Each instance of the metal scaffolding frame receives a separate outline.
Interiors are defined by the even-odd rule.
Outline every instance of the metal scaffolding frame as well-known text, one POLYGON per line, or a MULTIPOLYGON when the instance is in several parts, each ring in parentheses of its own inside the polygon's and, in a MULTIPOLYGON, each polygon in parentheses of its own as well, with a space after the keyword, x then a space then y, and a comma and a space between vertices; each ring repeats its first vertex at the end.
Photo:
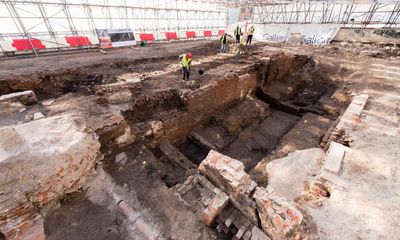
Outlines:
POLYGON ((156 0, 152 1, 144 0, 130 1, 126 0, 0 0, 0 9, 4 6, 9 15, 0 14, 0 20, 11 20, 16 27, 16 32, 3 32, 0 25, 0 40, 18 36, 23 37, 48 37, 57 41, 58 37, 68 35, 90 34, 95 35, 96 28, 131 28, 136 32, 150 32, 161 33, 167 31, 193 30, 226 28, 229 8, 240 8, 244 7, 253 9, 253 22, 264 24, 278 24, 337 23, 351 26, 364 27, 377 23, 382 24, 388 28, 398 27, 400 15, 400 1, 358 0, 347 1, 343 0, 333 0, 329 1, 313 0, 292 1, 284 0, 156 0), (78 15, 71 13, 71 10, 84 12, 78 15), (386 16, 383 19, 376 20, 378 16, 386 16), (28 26, 32 20, 35 24, 28 26), (41 26, 40 32, 36 29, 41 26))
POLYGON ((141 0, 132 1, 122 0, 4 0, 0 0, 0 10, 2 6, 8 11, 8 15, 0 15, 0 20, 12 20, 16 27, 19 33, 11 32, 0 32, 0 40, 18 36, 21 37, 50 37, 56 39, 61 36, 69 35, 90 34, 95 35, 96 28, 106 28, 110 29, 117 28, 131 28, 136 32, 152 32, 159 33, 167 31, 198 30, 205 30, 209 29, 214 30, 225 28, 228 15, 228 8, 217 1, 193 0, 157 0, 153 1, 141 0), (32 26, 27 27, 27 23, 34 21, 38 22, 32 26), (74 14, 72 10, 79 12, 83 12, 84 14, 74 14), (48 14, 48 9, 52 9, 52 14, 48 14), (41 26, 41 31, 35 30, 41 26), (79 25, 85 25, 85 28, 79 25), (23 17, 20 13, 24 13, 23 17))
POLYGON ((228 12, 230 8, 244 8, 251 9, 251 19, 253 23, 264 24, 329 24, 333 23, 340 24, 345 27, 373 27, 389 29, 398 27, 400 23, 400 1, 380 0, 280 0, 144 0, 0 0, 0 40, 22 37, 28 39, 35 55, 38 55, 30 39, 34 38, 45 39, 59 46, 58 40, 65 36, 96 35, 96 29, 131 29, 136 33, 150 32, 155 34, 156 38, 169 31, 178 32, 193 30, 218 30, 226 28, 229 18, 228 12), (14 26, 13 31, 5 32, 1 28, 14 26))
POLYGON ((278 4, 254 5, 254 23, 269 24, 301 24, 316 23, 320 24, 333 23, 348 25, 351 27, 365 27, 378 24, 382 27, 395 27, 399 24, 400 6, 400 1, 307 1, 299 2, 289 2, 282 4, 278 4))

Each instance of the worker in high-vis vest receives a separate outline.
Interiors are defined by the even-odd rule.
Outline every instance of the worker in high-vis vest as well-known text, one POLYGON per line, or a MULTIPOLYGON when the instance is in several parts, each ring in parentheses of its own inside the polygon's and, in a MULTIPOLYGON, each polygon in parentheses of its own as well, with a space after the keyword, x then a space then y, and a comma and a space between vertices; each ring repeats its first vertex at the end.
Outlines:
POLYGON ((220 51, 221 53, 225 53, 226 52, 227 40, 227 35, 225 32, 221 37, 220 39, 221 45, 220 51))
POLYGON ((190 66, 192 58, 192 53, 188 52, 186 52, 186 53, 179 56, 180 61, 182 69, 183 76, 183 80, 189 80, 190 74, 190 66))
POLYGON ((241 29, 239 25, 237 25, 236 29, 235 27, 234 33, 236 40, 236 44, 239 45, 240 43, 240 38, 242 34, 241 29))
POLYGON ((255 30, 255 29, 254 25, 251 25, 249 29, 248 27, 247 34, 247 39, 246 44, 251 44, 252 40, 255 30))

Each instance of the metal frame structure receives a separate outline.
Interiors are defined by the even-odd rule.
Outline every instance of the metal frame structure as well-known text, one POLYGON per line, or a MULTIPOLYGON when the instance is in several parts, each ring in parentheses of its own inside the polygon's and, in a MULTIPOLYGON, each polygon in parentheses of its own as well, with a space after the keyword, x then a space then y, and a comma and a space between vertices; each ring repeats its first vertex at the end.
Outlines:
POLYGON ((364 27, 376 25, 379 27, 396 27, 400 23, 399 19, 400 13, 400 1, 299 1, 294 2, 288 2, 281 4, 272 3, 264 5, 254 4, 254 22, 264 24, 301 24, 316 23, 320 24, 333 23, 342 24, 346 27, 364 27))
POLYGON ((95 28, 130 28, 137 32, 151 32, 160 33, 166 31, 197 30, 207 29, 216 30, 226 27, 227 11, 227 7, 215 1, 195 0, 153 0, 155 1, 141 0, 132 1, 128 0, 0 0, 0 19, 3 23, 7 21, 5 25, 12 23, 17 31, 3 32, 0 25, 0 39, 4 40, 13 37, 50 37, 55 39, 61 36, 69 35, 90 34, 95 35, 95 28))
POLYGON ((59 47, 58 40, 64 36, 70 36, 87 35, 96 36, 96 29, 116 29, 127 28, 131 29, 136 33, 150 32, 155 34, 156 38, 170 31, 178 32, 192 30, 218 30, 226 28, 229 18, 229 8, 247 8, 252 9, 252 22, 260 24, 329 24, 333 23, 340 24, 345 27, 372 27, 389 29, 398 27, 400 23, 400 1, 384 0, 250 0, 114 0, 0 0, 0 40, 8 40, 22 37, 28 39, 35 55, 36 51, 31 41, 32 38, 46 39, 46 41, 52 41, 59 47), (4 31, 7 27, 13 30, 4 31))
POLYGON ((400 20, 400 1, 358 0, 305 0, 299 1, 277 0, 156 0, 152 1, 144 0, 11 0, 0 0, 0 20, 5 23, 0 26, 0 41, 13 37, 42 37, 56 39, 61 36, 69 35, 90 34, 95 35, 95 28, 131 28, 137 32, 150 32, 161 33, 167 31, 193 30, 226 28, 229 8, 240 8, 244 7, 253 9, 253 22, 264 24, 278 24, 337 23, 349 26, 364 27, 379 24, 383 27, 397 27, 400 20), (8 25, 15 25, 14 31, 4 32, 1 28, 8 25))
POLYGON ((352 25, 349 27, 364 27, 377 24, 381 27, 391 28, 396 27, 400 22, 400 1, 396 0, 298 0, 228 0, 215 0, 231 8, 253 8, 254 15, 253 22, 263 24, 301 24, 316 23, 320 24, 329 23, 335 23, 347 25, 352 25))

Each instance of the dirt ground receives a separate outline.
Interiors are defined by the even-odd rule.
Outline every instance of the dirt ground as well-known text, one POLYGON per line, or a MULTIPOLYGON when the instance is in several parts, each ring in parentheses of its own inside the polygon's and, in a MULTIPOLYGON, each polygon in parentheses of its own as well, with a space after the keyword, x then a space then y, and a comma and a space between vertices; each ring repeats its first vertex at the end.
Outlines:
MULTIPOLYGON (((245 55, 237 55, 234 50, 226 54, 218 53, 218 41, 199 40, 195 41, 155 44, 148 47, 139 47, 108 50, 106 55, 96 51, 54 56, 41 56, 37 58, 11 59, 0 61, 0 93, 4 94, 20 90, 33 89, 41 101, 54 101, 53 106, 47 107, 46 115, 62 115, 73 111, 90 112, 90 122, 101 130, 109 128, 111 123, 103 127, 100 122, 112 119, 116 111, 103 104, 100 108, 92 97, 97 85, 115 83, 121 79, 138 78, 142 80, 141 93, 149 98, 160 95, 161 105, 135 106, 124 113, 130 128, 134 129, 147 120, 164 122, 186 110, 183 94, 206 91, 211 82, 245 66, 255 68, 252 64, 269 57, 276 62, 266 70, 257 70, 257 77, 265 85, 256 87, 264 92, 260 95, 252 94, 257 100, 268 104, 260 108, 270 112, 251 112, 255 99, 248 100, 251 104, 244 107, 237 102, 192 129, 185 140, 175 147, 189 160, 198 165, 212 148, 243 162, 251 176, 261 185, 267 185, 269 180, 264 167, 272 160, 283 157, 298 150, 317 147, 328 129, 346 108, 354 95, 367 92, 369 99, 359 121, 350 132, 353 153, 344 158, 341 178, 346 184, 330 192, 331 196, 317 206, 304 202, 298 204, 312 219, 315 233, 322 239, 396 239, 399 234, 400 213, 397 206, 400 202, 400 172, 398 168, 400 152, 400 58, 390 49, 352 44, 335 44, 321 47, 266 44, 260 43, 247 47, 245 55), (191 82, 184 82, 181 78, 178 57, 185 49, 194 53, 191 82), (296 55, 292 58, 272 58, 282 53, 296 55), (202 68, 206 73, 201 75, 196 72, 202 68)), ((171 186, 184 181, 191 172, 178 167, 166 159, 147 140, 140 143, 122 147, 111 154, 102 148, 105 157, 97 166, 97 175, 80 191, 66 196, 41 212, 44 217, 44 231, 49 239, 141 239, 141 234, 117 208, 114 202, 105 194, 104 189, 113 188, 150 225, 156 233, 166 239, 224 239, 224 235, 201 222, 198 216, 201 210, 194 206, 186 206, 171 186), (116 162, 115 153, 125 152, 128 156, 125 162, 116 162)), ((0 113, 0 126, 9 126, 22 123, 26 114, 44 110, 41 106, 34 105, 23 112, 0 113)), ((99 137, 102 144, 106 146, 113 133, 99 137)), ((296 176, 287 176, 287 182, 296 181, 296 176)))

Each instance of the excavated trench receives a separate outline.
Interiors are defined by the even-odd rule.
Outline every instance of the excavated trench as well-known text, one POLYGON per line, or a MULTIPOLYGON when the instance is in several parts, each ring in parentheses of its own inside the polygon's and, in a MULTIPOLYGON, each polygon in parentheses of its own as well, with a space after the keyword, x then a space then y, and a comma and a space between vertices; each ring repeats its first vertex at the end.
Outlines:
MULTIPOLYGON (((129 195, 133 192, 137 200, 156 217, 155 222, 164 236, 173 236, 175 231, 171 222, 171 215, 179 214, 184 219, 198 218, 198 206, 202 197, 200 193, 192 192, 184 197, 191 207, 183 209, 175 198, 161 190, 163 185, 175 192, 175 186, 184 182, 212 149, 243 162, 246 170, 261 185, 267 185, 267 175, 258 171, 256 166, 294 151, 318 146, 337 114, 327 113, 320 101, 321 98, 332 95, 336 87, 319 72, 313 59, 307 56, 294 56, 278 55, 269 59, 265 59, 251 65, 235 76, 223 75, 227 79, 238 78, 237 82, 231 83, 217 80, 212 87, 196 90, 186 97, 175 90, 158 92, 137 102, 123 113, 132 131, 147 148, 140 150, 143 145, 131 145, 124 150, 131 162, 123 165, 115 161, 115 155, 111 154, 104 161, 104 169, 118 186, 124 187, 129 195), (154 131, 154 125, 162 124, 158 130, 154 131)), ((238 230, 233 226, 228 233, 208 232, 213 229, 188 229, 188 231, 201 232, 207 236, 217 234, 218 238, 230 239, 238 230)), ((80 201, 71 200, 66 206, 67 212, 73 207, 82 208, 82 212, 88 211, 87 206, 80 201)), ((120 237, 126 234, 117 224, 113 223, 107 229, 120 237)), ((54 222, 62 208, 48 215, 48 223, 54 222)), ((122 217, 117 215, 116 222, 121 221, 122 217)), ((54 231, 49 223, 48 232, 54 231)), ((183 230, 175 234, 185 234, 183 230)), ((110 221, 108 216, 104 221, 110 221)))
MULTIPOLYGON (((247 79, 256 78, 255 83, 249 87, 247 96, 238 97, 229 103, 220 107, 210 108, 210 112, 201 112, 208 109, 202 105, 210 102, 195 102, 196 106, 190 106, 190 102, 185 101, 173 94, 162 97, 164 101, 150 101, 146 104, 132 108, 124 113, 133 129, 138 127, 145 118, 168 123, 172 114, 179 117, 179 111, 191 112, 190 108, 194 108, 196 112, 189 116, 181 117, 189 122, 177 120, 178 125, 172 124, 172 131, 165 129, 165 137, 175 145, 176 149, 195 165, 199 165, 211 149, 243 162, 247 172, 254 173, 253 177, 257 179, 257 172, 253 170, 259 162, 265 158, 265 162, 284 156, 291 152, 318 146, 330 126, 338 116, 337 112, 324 109, 324 103, 320 99, 327 99, 335 92, 336 86, 320 72, 314 60, 308 56, 302 55, 287 56, 283 54, 259 61, 239 74, 247 79), (197 115, 206 115, 201 120, 197 120, 197 115)), ((186 179, 185 171, 170 165, 167 158, 152 135, 149 139, 143 139, 157 158, 167 166, 162 176, 165 183, 169 188, 186 179)), ((224 101, 223 97, 230 98, 226 94, 231 89, 224 89, 224 85, 220 84, 211 89, 204 89, 202 94, 215 97, 217 101, 224 101)), ((266 176, 262 176, 261 183, 266 184, 266 176)), ((253 80, 244 80, 249 82, 253 80)))
MULTIPOLYGON (((188 239, 191 234, 196 234, 202 239, 209 239, 216 236, 221 239, 230 239, 238 230, 233 227, 229 233, 220 233, 199 222, 200 193, 191 193, 183 199, 189 204, 181 204, 175 193, 176 187, 186 181, 188 177, 196 173, 197 167, 206 156, 210 150, 215 150, 223 154, 243 162, 246 171, 261 185, 266 186, 268 179, 266 173, 259 169, 269 161, 285 156, 290 152, 318 146, 343 106, 331 102, 331 95, 335 93, 336 88, 324 71, 326 66, 305 55, 287 55, 279 53, 272 56, 261 56, 245 66, 239 60, 235 66, 207 68, 207 72, 199 79, 200 85, 183 91, 176 89, 156 91, 140 94, 141 87, 125 88, 113 90, 114 86, 101 88, 100 82, 104 85, 105 73, 76 77, 78 82, 56 85, 56 93, 62 95, 66 92, 76 92, 79 79, 84 78, 85 94, 89 95, 84 101, 97 94, 96 102, 121 112, 120 120, 114 121, 115 116, 105 115, 103 120, 114 120, 94 130, 98 134, 104 159, 99 166, 111 180, 113 186, 123 199, 128 199, 141 216, 166 238, 188 239), (121 140, 128 132, 134 136, 128 140, 121 140), (127 99, 122 97, 127 92, 127 99)), ((124 215, 114 209, 110 200, 94 190, 87 190, 66 196, 56 207, 49 207, 45 212, 44 229, 50 239, 102 239, 129 239, 140 235, 135 229, 122 227, 130 224, 124 215)), ((52 89, 41 83, 38 85, 43 98, 47 98, 52 89)), ((90 114, 103 116, 99 109, 90 114)), ((97 126, 102 118, 91 121, 97 126)), ((52 84, 58 82, 57 77, 53 76, 52 84)), ((116 84, 114 78, 106 84, 116 84)), ((172 77, 179 77, 176 71, 172 77)))

